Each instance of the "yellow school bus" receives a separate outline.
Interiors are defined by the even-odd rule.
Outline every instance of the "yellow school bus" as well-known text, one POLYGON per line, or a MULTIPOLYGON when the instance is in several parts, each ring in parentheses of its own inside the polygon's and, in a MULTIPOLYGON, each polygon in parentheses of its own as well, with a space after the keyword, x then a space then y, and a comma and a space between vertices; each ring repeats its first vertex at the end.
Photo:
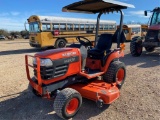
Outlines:
MULTIPOLYGON (((132 39, 133 38, 138 36, 142 36, 141 37, 146 35, 148 27, 148 25, 134 24, 127 24, 129 25, 125 24, 127 25, 123 25, 123 30, 125 34, 126 40, 127 41, 131 41, 132 39)), ((119 27, 118 25, 117 28, 119 27)))
MULTIPOLYGON (((29 43, 31 47, 41 47, 39 48, 53 46, 56 48, 60 48, 65 47, 67 43, 70 43, 77 42, 76 37, 77 36, 82 36, 86 37, 91 40, 91 41, 95 39, 96 24, 96 20, 92 19, 88 19, 70 18, 60 17, 42 16, 32 15, 26 20, 28 20, 29 28, 29 35, 30 33, 29 40, 30 38, 29 43)), ((99 34, 103 33, 104 32, 114 33, 116 29, 116 21, 105 20, 101 20, 100 22, 99 29, 99 34)))

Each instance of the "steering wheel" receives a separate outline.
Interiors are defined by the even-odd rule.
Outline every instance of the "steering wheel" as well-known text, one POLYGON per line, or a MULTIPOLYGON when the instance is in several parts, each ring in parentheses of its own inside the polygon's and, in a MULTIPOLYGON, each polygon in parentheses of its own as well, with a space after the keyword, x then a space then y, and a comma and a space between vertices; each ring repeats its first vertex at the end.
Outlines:
POLYGON ((88 46, 92 46, 92 45, 91 41, 86 38, 82 36, 78 36, 77 38, 76 36, 77 41, 81 44, 87 47, 88 46))

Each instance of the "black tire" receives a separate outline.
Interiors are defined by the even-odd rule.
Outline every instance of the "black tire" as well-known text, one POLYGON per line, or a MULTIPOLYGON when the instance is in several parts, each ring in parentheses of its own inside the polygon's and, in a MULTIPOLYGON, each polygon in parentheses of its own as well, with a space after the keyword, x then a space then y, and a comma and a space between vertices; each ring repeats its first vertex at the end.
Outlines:
POLYGON ((75 90, 71 88, 66 88, 64 89, 58 93, 55 99, 54 104, 53 103, 54 109, 55 111, 58 116, 64 119, 68 119, 73 117, 74 116, 75 116, 82 104, 82 98, 80 94, 80 93, 75 90))
POLYGON ((58 39, 56 42, 54 47, 57 48, 62 48, 66 47, 66 40, 62 39, 58 39))
POLYGON ((141 55, 142 53, 142 48, 143 50, 142 44, 142 40, 139 40, 142 38, 138 37, 134 37, 136 38, 133 38, 130 44, 130 51, 132 56, 137 57, 141 55))
POLYGON ((33 88, 32 87, 32 92, 35 96, 39 97, 43 97, 33 88))
POLYGON ((156 47, 145 47, 145 50, 148 52, 153 52, 155 48, 156 47))
MULTIPOLYGON (((37 92, 39 91, 36 91, 29 83, 29 87, 28 85, 30 91, 36 96, 39 97, 43 97, 37 92)), ((37 84, 38 84, 38 82, 35 77, 30 78, 37 84)))
POLYGON ((117 87, 120 89, 124 83, 126 76, 126 71, 125 64, 123 62, 117 61, 113 61, 110 65, 107 72, 103 75, 103 80, 108 83, 115 83, 116 82, 117 83, 117 87))

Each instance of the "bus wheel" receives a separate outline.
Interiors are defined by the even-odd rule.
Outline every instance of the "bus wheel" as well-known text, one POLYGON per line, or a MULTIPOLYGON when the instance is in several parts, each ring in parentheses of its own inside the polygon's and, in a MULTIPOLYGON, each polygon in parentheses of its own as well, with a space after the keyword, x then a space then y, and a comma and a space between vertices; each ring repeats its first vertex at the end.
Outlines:
POLYGON ((153 52, 155 48, 156 47, 145 47, 145 50, 148 52, 153 52))
POLYGON ((141 55, 142 53, 142 39, 141 41, 139 37, 135 37, 137 38, 133 38, 130 44, 130 49, 131 55, 137 57, 141 55))
POLYGON ((71 118, 76 115, 76 114, 81 106, 82 102, 82 98, 79 92, 71 88, 66 88, 64 89, 58 93, 54 101, 54 102, 53 106, 55 111, 58 116, 64 119, 68 119, 71 118))
POLYGON ((66 46, 66 41, 63 39, 58 39, 55 44, 55 48, 62 48, 66 46))

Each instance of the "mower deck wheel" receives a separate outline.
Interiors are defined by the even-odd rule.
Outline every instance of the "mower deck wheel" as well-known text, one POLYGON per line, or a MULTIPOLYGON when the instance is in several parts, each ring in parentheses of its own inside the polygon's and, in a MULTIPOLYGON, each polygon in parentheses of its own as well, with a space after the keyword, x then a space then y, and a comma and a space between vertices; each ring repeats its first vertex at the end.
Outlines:
POLYGON ((116 82, 117 83, 117 87, 120 89, 124 83, 124 82, 126 75, 126 71, 125 64, 123 62, 117 61, 113 61, 110 65, 107 72, 103 75, 103 80, 108 83, 115 83, 116 82))
POLYGON ((68 119, 73 117, 78 111, 82 103, 82 98, 79 92, 71 88, 66 88, 64 89, 58 93, 55 99, 53 106, 55 111, 58 116, 64 119, 68 119))

